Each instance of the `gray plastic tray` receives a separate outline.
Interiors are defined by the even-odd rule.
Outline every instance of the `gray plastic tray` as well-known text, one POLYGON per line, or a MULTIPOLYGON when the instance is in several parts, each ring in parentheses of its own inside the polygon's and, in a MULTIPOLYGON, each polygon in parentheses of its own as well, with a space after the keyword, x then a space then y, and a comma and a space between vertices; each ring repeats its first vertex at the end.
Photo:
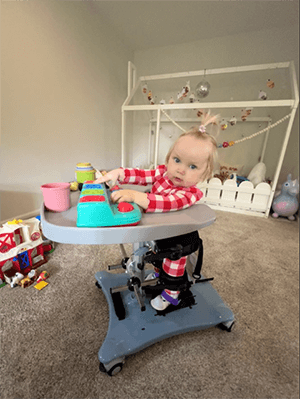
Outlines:
POLYGON ((41 223, 44 236, 53 241, 61 243, 74 244, 113 244, 130 243, 155 240, 188 233, 197 230, 201 229, 212 224, 216 220, 215 212, 206 205, 202 204, 197 204, 187 209, 173 212, 163 213, 143 213, 141 221, 138 225, 125 227, 104 227, 88 228, 76 226, 77 216, 77 205, 80 193, 78 192, 71 192, 71 208, 64 212, 52 212, 47 210, 43 203, 41 207, 41 223))

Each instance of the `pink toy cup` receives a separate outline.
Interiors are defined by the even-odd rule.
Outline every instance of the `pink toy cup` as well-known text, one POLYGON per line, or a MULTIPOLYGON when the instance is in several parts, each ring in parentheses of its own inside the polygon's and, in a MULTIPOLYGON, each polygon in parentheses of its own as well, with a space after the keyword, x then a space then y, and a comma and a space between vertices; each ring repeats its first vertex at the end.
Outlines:
POLYGON ((58 212, 62 212, 68 210, 70 207, 70 183, 51 183, 49 184, 45 184, 41 186, 42 194, 43 192, 44 203, 46 208, 51 211, 58 212))

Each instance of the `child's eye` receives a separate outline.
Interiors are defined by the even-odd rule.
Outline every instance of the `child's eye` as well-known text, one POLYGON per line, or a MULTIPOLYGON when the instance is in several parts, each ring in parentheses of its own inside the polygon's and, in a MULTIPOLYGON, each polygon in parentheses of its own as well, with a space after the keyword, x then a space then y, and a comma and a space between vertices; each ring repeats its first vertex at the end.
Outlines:
POLYGON ((175 157, 174 156, 174 161, 175 163, 179 163, 180 162, 179 158, 175 157))
POLYGON ((190 165, 191 170, 192 169, 196 169, 197 167, 194 165, 190 165))

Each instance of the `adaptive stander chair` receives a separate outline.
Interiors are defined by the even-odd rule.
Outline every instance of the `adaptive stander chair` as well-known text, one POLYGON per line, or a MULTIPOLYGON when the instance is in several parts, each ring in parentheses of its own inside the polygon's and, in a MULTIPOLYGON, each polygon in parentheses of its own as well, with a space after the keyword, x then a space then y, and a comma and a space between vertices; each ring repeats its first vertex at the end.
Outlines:
POLYGON ((78 244, 119 244, 124 258, 120 265, 108 266, 108 270, 95 273, 96 284, 104 293, 109 306, 110 319, 107 335, 98 353, 101 371, 113 376, 121 371, 126 357, 163 339, 186 332, 204 329, 215 326, 230 331, 234 323, 234 316, 232 312, 222 300, 210 283, 212 278, 205 279, 201 274, 203 254, 203 246, 197 230, 214 223, 215 213, 207 205, 200 204, 184 210, 162 214, 144 214, 138 226, 103 228, 76 228, 78 194, 71 193, 72 207, 67 211, 60 213, 48 212, 42 205, 41 216, 43 235, 56 242, 78 244), (165 288, 174 289, 180 287, 179 304, 175 306, 171 304, 163 311, 156 311, 150 304, 150 300, 161 293, 165 288), (167 276, 161 268, 163 258, 175 260, 183 256, 189 256, 185 275, 180 279, 167 276), (148 262, 160 269, 159 278, 145 279, 154 270, 144 270, 148 262), (133 253, 128 257, 124 249, 123 243, 133 243, 133 253), (116 274, 111 271, 122 267, 126 272, 116 274))

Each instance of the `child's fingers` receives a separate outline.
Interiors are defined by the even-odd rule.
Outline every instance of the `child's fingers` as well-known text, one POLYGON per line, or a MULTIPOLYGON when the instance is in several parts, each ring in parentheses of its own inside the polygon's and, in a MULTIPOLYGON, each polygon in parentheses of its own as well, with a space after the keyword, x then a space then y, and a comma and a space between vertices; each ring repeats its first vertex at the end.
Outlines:
POLYGON ((120 201, 121 197, 122 199, 121 190, 117 190, 117 191, 112 192, 111 197, 112 201, 115 203, 119 201, 120 201))
POLYGON ((97 184, 98 183, 103 183, 107 181, 104 176, 100 177, 93 182, 97 184))
POLYGON ((130 196, 127 191, 128 190, 116 190, 118 191, 114 191, 111 195, 111 198, 114 203, 119 202, 131 202, 132 200, 130 196))
POLYGON ((111 178, 113 177, 108 174, 107 174, 103 176, 102 176, 95 180, 95 183, 103 183, 107 182, 112 181, 112 185, 115 184, 115 179, 111 178))

